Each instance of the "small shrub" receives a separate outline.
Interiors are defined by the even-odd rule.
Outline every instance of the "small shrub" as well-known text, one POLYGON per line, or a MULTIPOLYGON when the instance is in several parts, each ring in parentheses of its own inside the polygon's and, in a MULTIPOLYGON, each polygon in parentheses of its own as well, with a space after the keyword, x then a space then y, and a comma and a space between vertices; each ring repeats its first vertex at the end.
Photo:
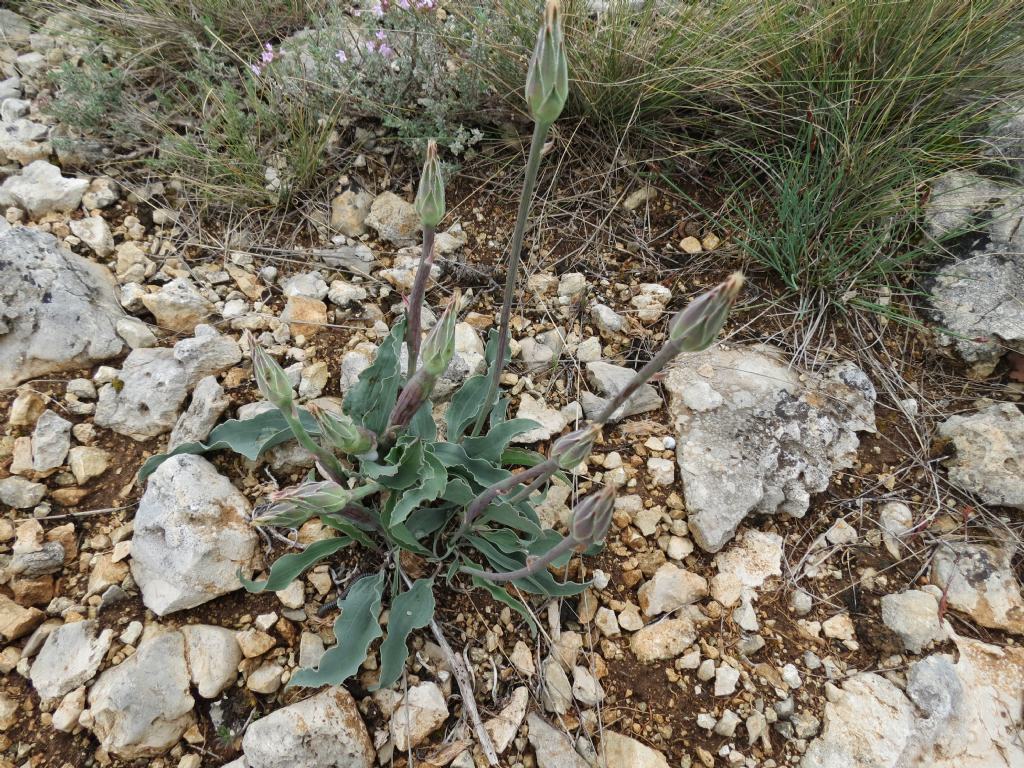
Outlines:
MULTIPOLYGON (((431 392, 452 359, 459 292, 421 344, 418 320, 433 254, 434 233, 445 212, 444 189, 436 147, 430 144, 416 202, 424 232, 422 255, 406 318, 396 323, 338 412, 298 407, 286 372, 248 335, 247 341, 259 390, 277 409, 245 422, 230 421, 214 429, 208 445, 193 443, 180 446, 174 452, 198 452, 226 446, 252 459, 287 439, 294 439, 316 459, 316 477, 273 494, 257 511, 256 525, 297 528, 314 516, 338 534, 274 561, 267 580, 242 582, 252 591, 279 590, 315 563, 356 542, 375 554, 379 569, 356 580, 337 604, 342 613, 333 626, 339 643, 326 652, 317 668, 301 670, 290 679, 293 685, 339 684, 357 671, 373 642, 383 634, 379 620, 385 601, 391 606, 387 637, 380 646, 380 687, 392 686, 403 672, 409 633, 433 621, 435 582, 462 577, 521 614, 532 627, 532 614, 504 585, 511 584, 524 593, 551 596, 579 594, 587 584, 556 580, 548 568, 564 566, 575 551, 595 553, 609 529, 615 495, 611 487, 598 488, 575 505, 567 536, 542 527, 533 503, 550 481, 586 461, 604 424, 638 388, 681 352, 705 349, 718 336, 743 280, 738 275, 699 297, 670 322, 664 347, 608 405, 597 420, 554 441, 547 455, 508 447, 513 438, 540 425, 529 419, 506 419, 508 401, 497 386, 508 359, 509 315, 519 267, 519 254, 545 137, 564 106, 567 93, 567 72, 556 0, 549 1, 527 78, 526 99, 535 127, 511 254, 501 324, 487 343, 488 370, 465 381, 453 397, 446 414, 445 437, 440 439, 432 415, 431 392), (404 573, 408 559, 419 559, 429 574, 414 581, 404 573), (409 349, 409 374, 403 379, 399 360, 403 340, 409 349)), ((166 456, 149 460, 140 472, 145 478, 166 456)))
POLYGON ((48 112, 60 123, 74 127, 87 135, 109 137, 118 142, 138 134, 138 125, 126 119, 111 119, 112 116, 126 117, 128 112, 125 91, 128 77, 122 68, 108 65, 97 57, 84 57, 78 67, 66 61, 50 77, 56 91, 55 96, 48 106, 48 112))

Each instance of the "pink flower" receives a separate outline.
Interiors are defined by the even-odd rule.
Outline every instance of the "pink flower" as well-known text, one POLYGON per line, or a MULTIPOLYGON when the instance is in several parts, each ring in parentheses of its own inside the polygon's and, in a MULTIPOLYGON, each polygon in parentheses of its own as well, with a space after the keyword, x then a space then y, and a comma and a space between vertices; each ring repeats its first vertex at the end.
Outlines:
POLYGON ((340 63, 345 63, 348 59, 347 53, 343 50, 339 49, 336 53, 335 56, 340 63))

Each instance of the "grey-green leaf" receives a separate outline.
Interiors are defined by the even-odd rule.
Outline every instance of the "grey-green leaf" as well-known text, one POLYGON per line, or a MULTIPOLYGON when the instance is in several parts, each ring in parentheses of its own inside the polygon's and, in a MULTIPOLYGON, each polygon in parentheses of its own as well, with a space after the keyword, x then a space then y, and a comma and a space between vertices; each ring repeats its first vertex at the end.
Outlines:
POLYGON ((380 649, 381 671, 378 683, 373 689, 391 687, 401 675, 408 654, 407 643, 408 637, 412 631, 428 625, 433 616, 435 608, 432 579, 418 579, 409 590, 398 595, 392 603, 388 623, 388 634, 380 649))
POLYGON ((312 543, 301 552, 282 556, 274 562, 267 580, 260 582, 253 581, 240 576, 241 584, 250 592, 277 591, 284 588, 313 564, 335 553, 353 541, 347 536, 339 536, 312 543))
POLYGON ((405 333, 405 320, 397 323, 379 347, 374 362, 360 374, 357 383, 349 392, 344 401, 344 410, 351 418, 378 435, 384 431, 391 411, 396 401, 401 384, 399 354, 405 333))
POLYGON ((371 643, 383 634, 378 620, 381 612, 382 596, 387 571, 382 569, 379 573, 361 578, 353 584, 348 594, 340 604, 341 614, 334 624, 334 634, 338 640, 337 644, 325 652, 318 667, 302 669, 292 676, 288 686, 297 685, 315 687, 341 684, 355 673, 366 657, 371 643))

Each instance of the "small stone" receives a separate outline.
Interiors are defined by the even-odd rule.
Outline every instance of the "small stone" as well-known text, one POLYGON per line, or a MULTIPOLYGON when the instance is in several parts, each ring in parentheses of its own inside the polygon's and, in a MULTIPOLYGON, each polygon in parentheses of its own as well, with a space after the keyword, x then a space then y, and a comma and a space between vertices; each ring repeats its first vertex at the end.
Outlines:
POLYGON ((572 704, 572 687, 561 663, 553 657, 548 657, 541 665, 542 686, 541 691, 541 703, 545 710, 557 714, 564 714, 568 712, 572 704))
POLYGON ((254 693, 268 695, 274 693, 279 690, 282 684, 282 676, 286 670, 280 664, 265 662, 250 674, 246 681, 246 687, 254 693))
POLYGON ((281 321, 287 323, 293 336, 302 335, 308 337, 320 331, 328 322, 326 306, 323 301, 299 296, 294 296, 289 298, 281 316, 281 321))
POLYGON ((66 694, 52 716, 52 725, 56 730, 68 733, 72 732, 78 726, 78 722, 86 703, 86 687, 83 685, 66 694))
POLYGON ((742 722, 740 717, 732 711, 727 709, 722 715, 715 726, 714 731, 717 735, 727 738, 733 738, 737 727, 742 722))
POLYGON ((346 190, 331 200, 330 227, 335 230, 350 238, 358 238, 367 232, 366 220, 374 199, 372 194, 362 190, 358 191, 346 190))
POLYGON ((176 332, 191 333, 197 325, 204 322, 214 314, 214 307, 195 287, 187 278, 176 278, 154 293, 146 293, 141 299, 146 308, 153 314, 160 327, 176 332))
POLYGON ((8 641, 16 640, 30 633, 43 622, 46 615, 34 607, 24 608, 5 595, 0 594, 0 634, 8 641))
POLYGON ((106 220, 99 216, 93 216, 69 222, 70 230, 100 258, 104 258, 114 253, 114 240, 106 220))
POLYGON ((855 639, 855 628, 849 614, 841 613, 830 618, 822 623, 822 630, 827 638, 836 639, 846 641, 855 639))
POLYGON ((587 279, 584 274, 576 272, 570 272, 562 275, 558 283, 557 292, 559 296, 572 298, 582 293, 587 287, 587 279))
POLYGON ((519 686, 513 690, 509 703, 493 718, 484 723, 485 728, 492 740, 496 751, 499 755, 505 752, 513 742, 525 717, 530 698, 530 690, 525 686, 519 686))
POLYGON ((684 617, 664 620, 642 628, 634 633, 630 640, 630 646, 634 654, 640 662, 647 663, 676 657, 688 648, 696 639, 696 630, 692 621, 684 617))
POLYGON ((602 334, 611 335, 621 332, 625 326, 625 319, 611 308, 603 304, 596 304, 591 307, 591 318, 594 323, 602 334))
POLYGON ((645 614, 650 617, 670 612, 703 599, 708 593, 707 580, 698 575, 680 568, 668 562, 659 567, 652 578, 639 589, 639 596, 641 607, 645 614))
POLYGON ((385 192, 375 198, 365 219, 365 223, 374 229, 382 239, 400 246, 407 246, 415 244, 420 227, 420 219, 413 205, 392 192, 385 192))
POLYGON ((577 666, 573 670, 572 695, 580 704, 586 707, 596 707, 604 700, 605 692, 600 684, 588 668, 577 666))
MULTIPOLYGON (((570 739, 563 731, 553 727, 534 712, 527 716, 528 734, 529 742, 534 748, 538 768, 589 768, 588 763, 576 752, 570 739)), ((608 763, 609 766, 614 765, 631 766, 631 763, 608 763)))
POLYGON ((69 453, 69 465, 77 483, 81 486, 90 480, 103 474, 109 466, 109 453, 103 449, 87 446, 74 446, 69 453))
POLYGON ((528 646, 523 641, 517 641, 510 656, 510 660, 517 671, 529 679, 536 674, 536 668, 533 656, 528 646))
POLYGON ((237 643, 241 650, 241 652, 245 658, 255 658, 261 656, 276 645, 276 640, 270 635, 256 628, 250 628, 236 634, 237 643))
POLYGON ((674 481, 674 472, 675 466, 673 461, 659 457, 650 457, 647 462, 648 477, 654 485, 663 487, 672 485, 674 481))
POLYGON ((234 631, 223 627, 208 625, 183 625, 180 630, 185 640, 185 651, 192 683, 201 697, 212 700, 236 681, 239 664, 242 660, 242 653, 234 631))
POLYGON ((692 236, 687 236, 679 244, 680 249, 687 254, 694 255, 702 252, 703 248, 700 240, 692 236))
POLYGON ((45 410, 38 419, 32 437, 33 469, 37 472, 44 472, 62 466, 70 448, 71 432, 71 423, 50 410, 45 410))
POLYGON ((18 475, 0 479, 0 502, 15 509, 29 509, 39 504, 46 494, 46 486, 40 483, 32 482, 18 475))
POLYGON ((98 625, 93 619, 64 625, 51 632, 31 668, 31 681, 42 699, 52 699, 60 697, 92 680, 112 642, 113 632, 107 628, 97 636, 98 625))
POLYGON ((716 670, 714 688, 714 695, 717 697, 728 696, 732 695, 735 691, 740 675, 739 671, 727 664, 722 663, 716 670))
POLYGON ((298 580, 294 580, 285 588, 274 593, 286 608, 294 609, 298 609, 302 608, 305 602, 304 586, 302 581, 298 580))
POLYGON ((422 743, 447 720, 449 713, 444 694, 434 682, 426 682, 410 687, 402 703, 396 709, 391 719, 390 727, 396 750, 402 753, 422 743))

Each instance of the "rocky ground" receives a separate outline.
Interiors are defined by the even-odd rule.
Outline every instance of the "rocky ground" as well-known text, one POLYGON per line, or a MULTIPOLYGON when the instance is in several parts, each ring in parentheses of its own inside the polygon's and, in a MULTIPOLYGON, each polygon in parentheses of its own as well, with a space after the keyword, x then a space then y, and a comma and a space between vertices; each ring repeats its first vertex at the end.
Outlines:
MULTIPOLYGON (((569 567, 593 584, 580 598, 533 605, 543 631, 534 638, 521 618, 478 594, 454 590, 438 595, 439 623, 471 667, 478 705, 504 766, 734 766, 831 768, 1024 766, 1020 734, 1024 686, 1024 603, 1018 582, 1020 510, 1024 509, 1024 421, 1018 385, 1024 328, 1024 171, 1018 177, 953 174, 932 189, 928 225, 933 235, 961 234, 933 283, 930 310, 949 338, 892 342, 887 353, 941 372, 945 386, 909 394, 851 350, 808 365, 740 312, 734 335, 706 352, 684 358, 630 401, 573 483, 605 482, 621 488, 606 551, 569 567), (922 446, 909 438, 925 423, 936 425, 922 446)), ((413 636, 415 652, 398 687, 369 694, 377 670, 373 654, 348 686, 314 691, 284 687, 295 669, 314 664, 334 640, 332 599, 370 564, 349 550, 273 595, 241 591, 237 573, 259 574, 288 548, 249 525, 250 512, 268 490, 293 483, 311 464, 287 444, 257 463, 221 454, 175 457, 142 484, 135 475, 148 456, 207 436, 217 423, 261 411, 241 333, 247 330, 284 363, 301 399, 335 406, 370 361, 411 284, 420 237, 408 190, 342 180, 317 244, 276 257, 274 244, 241 238, 214 252, 198 241, 173 183, 75 172, 56 138, 69 132, 48 118, 45 71, 68 55, 59 38, 0 9, 0 355, 0 635, 0 766, 230 766, 251 768, 395 765, 483 765, 448 665, 430 635, 413 636)), ((562 269, 558 253, 536 249, 514 327, 513 366, 506 379, 515 412, 543 425, 522 440, 538 449, 602 405, 663 338, 665 314, 723 275, 736 259, 724 232, 693 222, 655 246, 671 259, 704 258, 706 274, 686 276, 649 262, 629 240, 637 217, 688 218, 663 191, 624 189, 613 213, 613 244, 576 269, 562 269)), ((433 299, 470 284, 455 356, 438 392, 439 403, 483 364, 482 334, 494 324, 497 271, 512 212, 463 202, 439 238, 433 299)), ((1024 157, 1022 110, 994 126, 993 153, 1024 157)), ((565 525, 574 488, 555 486, 541 508, 547 525, 565 525)), ((297 533, 300 546, 331 535, 314 520, 297 533)))

